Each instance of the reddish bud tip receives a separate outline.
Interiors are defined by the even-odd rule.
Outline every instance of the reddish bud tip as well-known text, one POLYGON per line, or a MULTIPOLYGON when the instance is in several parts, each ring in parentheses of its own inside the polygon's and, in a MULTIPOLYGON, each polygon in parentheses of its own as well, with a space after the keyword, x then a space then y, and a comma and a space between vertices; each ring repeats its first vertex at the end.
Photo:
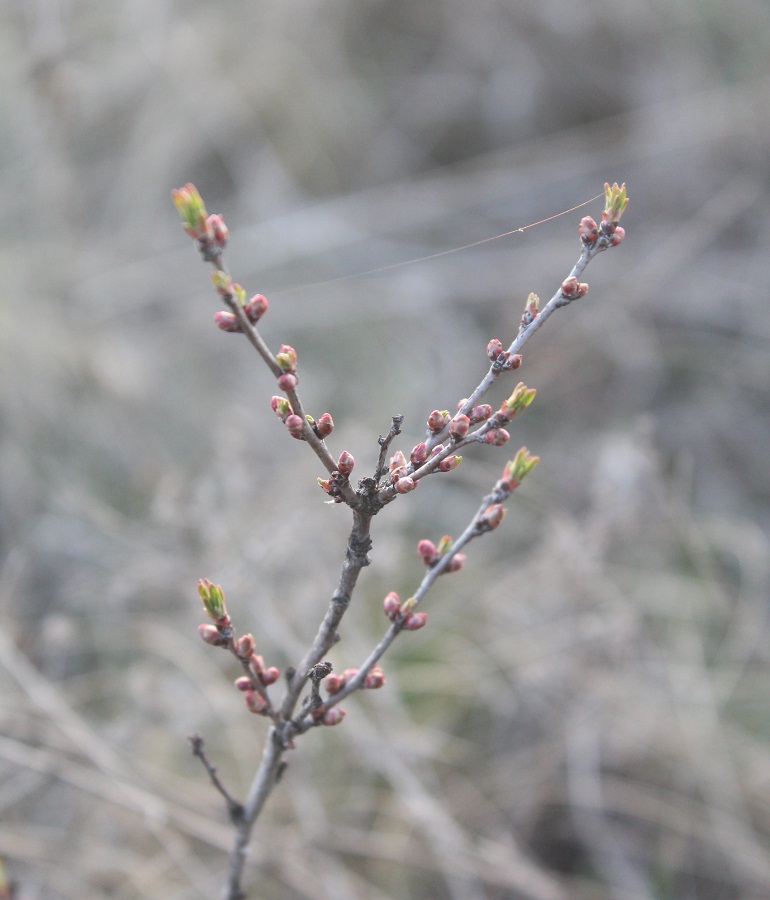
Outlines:
POLYGON ((214 319, 215 323, 220 330, 230 333, 237 333, 243 331, 237 318, 232 312, 226 311, 219 311, 214 314, 214 319))
POLYGON ((326 677, 323 681, 324 686, 328 693, 331 695, 338 693, 344 686, 346 682, 345 676, 332 673, 326 677))
POLYGON ((270 403, 271 409, 284 421, 293 411, 289 402, 286 398, 278 396, 273 396, 270 403))
POLYGON ((421 629, 426 624, 427 618, 427 614, 424 612, 415 612, 417 613, 412 613, 407 616, 402 624, 402 628, 405 630, 415 631, 421 629))
POLYGON ((583 296, 588 292, 588 285, 585 283, 579 283, 575 276, 570 276, 561 284, 561 293, 565 299, 573 300, 583 296))
POLYGON ((296 374, 290 373, 283 373, 278 379, 278 385, 279 389, 288 392, 292 391, 296 388, 298 381, 296 374))
POLYGON ((610 246, 614 247, 621 243, 625 236, 625 230, 621 226, 617 226, 610 242, 610 246))
POLYGON ((489 404, 482 404, 472 409, 469 416, 471 424, 477 424, 486 420, 492 415, 492 406, 489 404))
POLYGON ((486 433, 484 437, 484 441, 494 446, 503 446, 509 440, 510 436, 509 432, 501 427, 496 429, 493 429, 486 433))
POLYGON ((244 311, 252 324, 256 324, 265 313, 269 306, 268 301, 262 294, 256 294, 244 305, 244 311))
POLYGON ((440 411, 435 409, 429 416, 427 420, 427 429, 433 434, 439 434, 449 422, 451 417, 447 410, 440 411))
POLYGON ((297 363, 297 354, 293 347, 283 344, 276 356, 276 360, 282 371, 286 373, 291 373, 295 372, 297 363))
POLYGON ((267 707, 267 704, 264 698, 258 693, 252 690, 244 692, 244 700, 249 711, 255 714, 263 714, 267 707))
POLYGON ((298 440, 303 440, 303 434, 304 420, 298 415, 293 413, 286 418, 284 422, 291 435, 298 440))
POLYGON ((337 706, 335 706, 324 713, 321 720, 324 725, 330 726, 334 726, 341 723, 346 715, 345 710, 337 706))
POLYGON ((251 656, 254 650, 255 644, 254 637, 250 634, 245 634, 236 641, 235 647, 236 655, 243 660, 248 660, 251 656))
POLYGON ((384 609, 387 616, 392 619, 401 611, 401 605, 399 595, 395 592, 389 592, 384 599, 383 604, 384 609))
POLYGON ((595 243, 599 236, 599 231, 596 221, 590 216, 586 216, 581 221, 579 227, 579 233, 581 241, 585 244, 595 243))
POLYGON ((382 687, 385 683, 385 677, 383 671, 378 667, 374 667, 367 675, 364 681, 364 687, 367 689, 377 689, 382 687))
POLYGON ((242 676, 237 678, 234 683, 236 688, 240 691, 245 692, 253 689, 253 684, 251 679, 247 676, 242 676))
POLYGON ((314 429, 319 437, 324 438, 331 434, 334 427, 334 423, 331 415, 326 411, 319 419, 316 424, 314 429))
POLYGON ((449 430, 451 437, 456 441, 462 440, 467 434, 470 428, 471 422, 470 418, 466 415, 457 413, 450 423, 449 430))
POLYGON ((418 466, 425 462, 428 457, 428 452, 426 442, 421 442, 412 449, 410 456, 410 461, 414 466, 418 466))
POLYGON ((426 566, 431 566, 437 561, 438 555, 436 547, 432 541, 425 539, 418 541, 417 550, 418 554, 426 566))
POLYGON ((198 625, 198 632, 201 638, 207 643, 214 646, 222 644, 223 640, 216 626, 209 623, 198 625))
POLYGON ((216 244, 220 250, 225 248, 227 241, 229 232, 222 216, 217 214, 211 214, 206 220, 207 229, 216 244))
POLYGON ((353 455, 347 451, 343 451, 338 458, 337 467, 340 473, 345 476, 349 476, 353 469, 355 464, 355 461, 353 455))
POLYGON ((412 491, 416 488, 418 483, 410 476, 405 476, 398 479, 395 484, 396 491, 400 494, 404 494, 412 491))
POLYGON ((466 555, 461 553, 456 553, 450 561, 445 571, 449 573, 459 571, 463 566, 466 560, 466 555))
POLYGON ((442 472, 447 472, 452 470, 458 466, 461 463, 463 456, 452 455, 447 457, 440 462, 437 469, 442 472))
POLYGON ((478 519, 480 531, 490 531, 496 529, 502 521, 506 513, 504 506, 499 503, 490 505, 478 519))
POLYGON ((268 686, 276 682, 280 676, 280 670, 276 667, 271 667, 259 673, 259 679, 264 686, 268 686))
POLYGON ((503 344, 497 339, 493 339, 488 343, 486 352, 488 357, 491 361, 495 361, 503 350, 503 344))

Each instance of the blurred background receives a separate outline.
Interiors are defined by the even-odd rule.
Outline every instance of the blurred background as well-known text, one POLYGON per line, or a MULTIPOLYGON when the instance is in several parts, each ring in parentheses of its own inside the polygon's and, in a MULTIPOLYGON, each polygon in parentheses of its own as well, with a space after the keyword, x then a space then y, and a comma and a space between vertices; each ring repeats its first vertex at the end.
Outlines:
POLYGON ((385 660, 386 689, 347 700, 345 724, 306 735, 256 831, 248 882, 253 898, 625 899, 770 897, 770 671, 768 605, 770 306, 760 277, 767 251, 770 7, 759 0, 576 0, 334 0, 4 0, 0 33, 0 183, 3 193, 0 436, 0 852, 22 898, 209 898, 218 896, 232 834, 224 808, 186 742, 198 731, 227 786, 243 798, 260 754, 267 723, 245 713, 231 658, 199 641, 198 577, 222 583, 237 628, 252 632, 268 665, 290 666, 308 644, 333 591, 350 523, 347 509, 324 505, 315 457, 286 434, 269 407, 273 379, 244 340, 217 331, 209 275, 182 229, 168 192, 190 180, 231 228, 228 262, 235 279, 272 302, 260 329, 274 350, 285 341, 299 350, 302 401, 315 416, 329 410, 337 425, 329 447, 354 453, 358 475, 370 474, 392 414, 406 416, 400 448, 409 453, 433 408, 453 408, 484 376, 488 339, 512 340, 528 293, 550 298, 579 255, 578 221, 602 202, 493 243, 366 277, 319 283, 464 245, 552 216, 601 192, 604 181, 628 183, 625 244, 590 264, 588 297, 560 312, 527 345, 520 375, 539 395, 505 447, 468 452, 461 468, 391 505, 374 521, 374 549, 331 659, 337 671, 360 664, 386 627, 381 598, 391 589, 409 597, 423 575, 415 541, 460 533, 516 448, 524 444, 543 460, 509 504, 509 516, 427 600, 428 628, 403 637, 385 660))

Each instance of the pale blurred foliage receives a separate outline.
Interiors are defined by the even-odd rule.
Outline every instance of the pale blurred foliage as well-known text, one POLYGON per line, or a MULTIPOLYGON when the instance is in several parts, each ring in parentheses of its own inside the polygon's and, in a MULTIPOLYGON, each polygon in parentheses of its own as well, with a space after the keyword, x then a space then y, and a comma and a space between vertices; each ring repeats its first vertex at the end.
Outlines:
MULTIPOLYGON (((769 7, 757 2, 332 1, 6 0, 0 34, 3 324, 0 334, 0 560, 2 567, 0 848, 24 898, 217 896, 230 837, 224 808, 186 746, 186 734, 201 731, 225 781, 242 797, 255 767, 266 723, 244 712, 230 659, 199 642, 195 579, 204 575, 224 585, 237 626, 252 631, 269 664, 290 665, 314 633, 334 585, 349 522, 346 510, 324 505, 313 456, 286 435, 267 405, 274 385, 247 344, 212 327, 216 301, 168 198, 170 189, 192 179, 233 232, 229 265, 247 290, 269 294, 266 340, 298 347, 302 394, 310 411, 335 416, 332 450, 349 449, 367 474, 391 415, 405 413, 404 451, 419 440, 427 412, 456 404, 483 376, 488 338, 511 339, 528 292, 548 298, 578 256, 577 213, 475 249, 372 277, 282 291, 462 245, 544 218, 600 192, 604 179, 628 182, 627 243, 589 266, 589 297, 555 317, 527 348, 521 376, 540 393, 512 437, 543 457, 499 531, 473 547, 467 566, 428 600, 429 627, 401 640, 386 661, 387 688, 348 700, 345 725, 304 737, 255 834, 255 898, 741 898, 770 896, 768 591, 770 311, 760 279, 767 235, 769 7)), ((337 670, 358 664, 385 627, 380 600, 391 588, 407 596, 421 576, 414 541, 460 531, 510 454, 487 449, 388 508, 374 523, 374 552, 332 658, 337 670)))

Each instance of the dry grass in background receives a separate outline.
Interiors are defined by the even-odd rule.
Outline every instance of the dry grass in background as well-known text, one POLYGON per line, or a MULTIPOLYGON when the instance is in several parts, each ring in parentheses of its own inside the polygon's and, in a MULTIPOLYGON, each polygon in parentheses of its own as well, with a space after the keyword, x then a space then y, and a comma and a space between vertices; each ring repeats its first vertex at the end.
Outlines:
MULTIPOLYGON (((626 180, 631 198, 624 246, 590 265, 588 298, 556 316, 527 348, 522 377, 540 393, 512 437, 543 457, 500 530, 474 547, 466 568, 428 599, 429 628, 402 641, 386 662, 387 690, 349 700, 345 725, 304 739, 256 834, 255 898, 579 898, 760 898, 770 895, 768 596, 770 309, 760 275, 766 245, 768 8, 763 3, 635 2, 224 2, 8 0, 0 38, 3 229, 0 442, 0 682, 0 851, 24 898, 217 896, 230 835, 223 807, 187 748, 186 734, 200 730, 227 783, 244 791, 266 724, 244 714, 229 662, 197 639, 199 575, 224 584, 232 614, 271 664, 289 665, 314 632, 343 554, 347 511, 324 505, 313 457, 287 438, 267 404, 274 386, 245 342, 216 331, 207 274, 181 231, 168 191, 191 179, 232 228, 229 262, 238 281, 272 300, 263 331, 273 347, 286 340, 300 350, 303 397, 314 414, 329 409, 338 425, 332 441, 370 469, 392 413, 406 414, 404 448, 418 440, 429 409, 453 406, 484 374, 486 341, 512 335, 528 292, 550 296, 579 253, 576 214, 480 248, 374 277, 287 292, 281 290, 462 245, 545 217, 598 193, 604 180, 626 180)), ((490 449, 375 520, 375 549, 332 661, 339 670, 358 663, 385 626, 380 599, 391 588, 408 594, 422 573, 414 541, 461 529, 508 456, 490 449)))

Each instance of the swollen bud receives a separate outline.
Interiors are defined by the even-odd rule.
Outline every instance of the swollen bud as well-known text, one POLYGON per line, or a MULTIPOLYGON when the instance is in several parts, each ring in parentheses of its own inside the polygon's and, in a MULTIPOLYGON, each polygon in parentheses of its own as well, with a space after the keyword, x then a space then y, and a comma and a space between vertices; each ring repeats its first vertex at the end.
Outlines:
POLYGON ((216 626, 208 623, 198 625, 198 632, 201 638, 208 644, 215 646, 220 645, 223 641, 219 631, 216 626))
POLYGON ((279 366, 284 373, 293 373, 296 371, 297 355, 293 347, 283 344, 275 357, 279 366))
POLYGON ((488 357, 491 361, 495 361, 503 350, 503 344, 497 339, 493 339, 488 342, 486 353, 488 357))
POLYGON ((440 411, 435 409, 429 416, 427 420, 427 429, 433 434, 439 434, 449 422, 451 417, 449 412, 446 410, 440 411))
POLYGON ((490 531, 496 529, 502 521, 506 513, 505 507, 499 503, 490 505, 479 518, 478 525, 480 531, 490 531))
POLYGON ((296 374, 287 372, 281 375, 278 379, 278 385, 279 389, 288 392, 292 391, 296 388, 298 381, 296 374))
POLYGON ((588 290, 588 284, 584 283, 579 283, 575 276, 571 276, 562 283, 561 288, 562 296, 566 299, 573 300, 584 296, 588 290))
POLYGON ((248 660, 251 656, 254 650, 255 644, 254 637, 250 634, 245 634, 238 639, 235 644, 235 652, 238 657, 243 660, 248 660))
POLYGON ((232 312, 226 311, 219 311, 214 314, 214 319, 215 323, 220 330, 230 333, 237 333, 243 331, 237 318, 232 312))
POLYGON ((453 455, 447 457, 440 462, 437 468, 442 472, 447 472, 457 467, 461 462, 463 458, 462 456, 453 455))
POLYGON ((263 714, 267 707, 267 703, 261 695, 254 690, 244 692, 244 700, 249 711, 255 714, 263 714))
POLYGON ((381 687, 385 684, 385 677, 381 668, 375 666, 367 675, 364 681, 364 688, 369 689, 377 689, 381 687))
POLYGON ((470 418, 466 415, 457 413, 450 423, 449 430, 450 435, 455 441, 459 441, 466 436, 470 428, 471 422, 470 418))
POLYGON ((343 451, 340 455, 337 464, 338 471, 344 476, 349 476, 354 468, 355 462, 353 455, 347 451, 343 451))
POLYGON ((494 446, 503 446, 510 438, 509 432, 503 428, 499 428, 495 429, 492 429, 484 435, 484 442, 488 443, 494 446))
POLYGON ((396 592, 389 592, 384 599, 383 605, 386 615, 392 620, 401 612, 401 604, 399 596, 396 592))
POLYGON ((398 479, 395 483, 395 490, 400 494, 404 494, 413 491, 417 486, 418 482, 414 480, 411 476, 405 476, 398 479))
POLYGON ((303 434, 304 422, 301 416, 293 413, 286 418, 284 423, 292 437, 299 440, 304 440, 303 434))
POLYGON ((427 619, 427 614, 424 612, 416 612, 408 615, 403 622, 401 626, 404 630, 416 631, 423 627, 426 623, 427 619))
POLYGON ((436 563, 439 557, 436 546, 429 539, 423 539, 418 542, 417 549, 418 554, 425 565, 430 567, 436 563))
POLYGON ((270 405, 272 410, 285 422, 286 420, 293 412, 290 402, 286 398, 278 396, 272 396, 270 405))
POLYGON ((425 442, 419 442, 412 450, 410 456, 410 461, 416 468, 427 460, 428 456, 428 450, 425 442))
POLYGON ((256 324, 268 309, 268 301, 262 294, 255 294, 244 306, 244 311, 252 324, 256 324))
POLYGON ((321 720, 324 725, 333 726, 342 722, 346 714, 344 709, 340 708, 339 706, 335 706, 325 712, 322 717, 321 720))
POLYGON ((317 435, 322 439, 330 435, 334 427, 332 416, 328 412, 323 414, 316 423, 314 429, 317 435))

